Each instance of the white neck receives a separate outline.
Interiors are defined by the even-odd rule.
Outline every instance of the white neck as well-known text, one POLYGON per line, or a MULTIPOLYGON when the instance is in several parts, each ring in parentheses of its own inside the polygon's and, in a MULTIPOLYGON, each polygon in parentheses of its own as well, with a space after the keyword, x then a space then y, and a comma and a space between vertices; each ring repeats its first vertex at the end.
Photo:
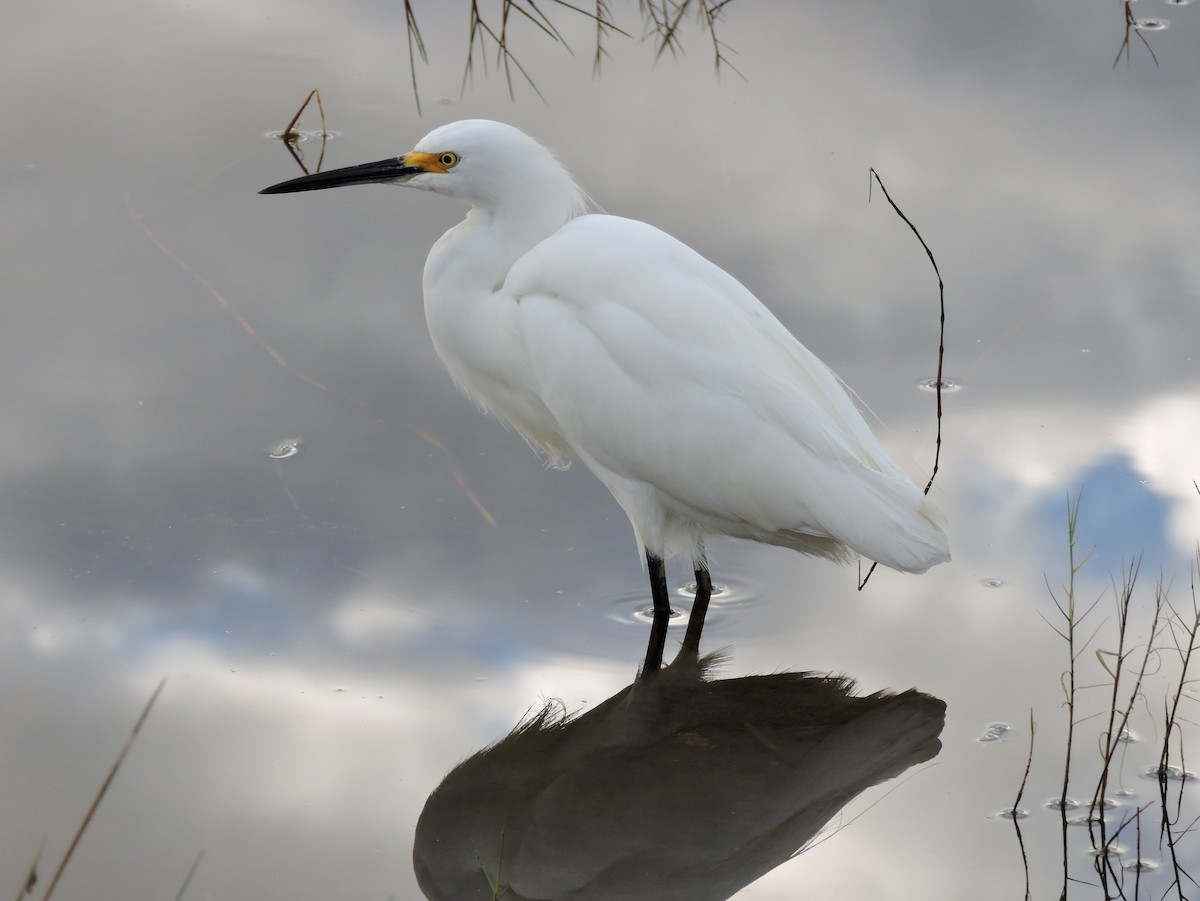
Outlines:
POLYGON ((477 201, 464 220, 445 233, 431 249, 424 271, 424 300, 427 323, 434 346, 456 383, 481 406, 508 422, 556 461, 567 455, 533 386, 521 384, 526 368, 519 359, 508 358, 520 345, 516 320, 518 304, 501 290, 514 263, 572 218, 586 211, 588 200, 560 167, 555 166, 561 177, 548 183, 543 172, 538 190, 522 191, 520 185, 510 185, 505 195, 489 202, 477 201))

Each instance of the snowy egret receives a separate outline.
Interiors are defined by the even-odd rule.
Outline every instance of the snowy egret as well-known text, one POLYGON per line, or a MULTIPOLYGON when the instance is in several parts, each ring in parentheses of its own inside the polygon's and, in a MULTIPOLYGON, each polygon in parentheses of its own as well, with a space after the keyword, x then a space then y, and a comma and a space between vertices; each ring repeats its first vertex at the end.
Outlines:
POLYGON ((691 554, 698 590, 683 648, 696 651, 711 588, 703 542, 706 533, 753 540, 843 562, 857 554, 897 570, 918 573, 950 558, 940 513, 886 453, 838 378, 733 277, 680 242, 647 224, 601 213, 549 150, 516 128, 488 120, 465 120, 438 127, 400 157, 300 177, 267 188, 261 193, 289 193, 363 183, 396 184, 435 192, 470 203, 466 218, 443 235, 428 254, 423 277, 424 307, 433 345, 455 381, 480 407, 513 427, 555 467, 579 458, 606 486, 629 518, 645 556, 651 582, 654 622, 643 672, 659 669, 670 609, 663 559, 669 552, 691 554))

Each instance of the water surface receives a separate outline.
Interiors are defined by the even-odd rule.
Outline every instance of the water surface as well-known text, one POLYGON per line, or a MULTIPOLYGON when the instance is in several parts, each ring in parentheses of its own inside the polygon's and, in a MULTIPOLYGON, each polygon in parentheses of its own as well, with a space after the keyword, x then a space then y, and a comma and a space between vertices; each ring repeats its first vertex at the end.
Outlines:
MULTIPOLYGON (((1061 794, 1066 720, 1060 678, 1068 659, 1052 594, 1065 598, 1068 498, 1083 490, 1077 533, 1079 603, 1102 598, 1081 633, 1079 720, 1108 710, 1115 635, 1111 581, 1141 556, 1126 646, 1145 646, 1159 574, 1180 610, 1190 611, 1189 569, 1200 533, 1196 454, 1200 429, 1200 258, 1197 254, 1200 26, 1194 7, 1141 0, 1133 17, 1170 20, 1170 28, 1128 33, 1120 3, 863 3, 826 11, 795 3, 732 3, 721 28, 737 69, 714 77, 707 35, 688 25, 680 58, 655 61, 651 43, 611 36, 601 77, 591 75, 591 26, 555 11, 574 56, 525 26, 520 56, 544 96, 481 71, 459 96, 467 27, 465 3, 417 9, 431 60, 419 69, 423 114, 411 96, 402 6, 372 3, 122 3, 19 7, 0 38, 10 97, 3 142, 5 327, 0 333, 5 439, 0 446, 0 866, 11 895, 44 838, 43 884, 158 679, 169 680, 55 897, 173 897, 202 849, 187 898, 419 898, 410 858, 418 812, 450 767, 555 697, 571 711, 591 709, 630 683, 644 647, 646 590, 629 524, 587 471, 548 472, 518 438, 478 414, 443 373, 424 330, 419 277, 427 247, 464 212, 443 198, 373 187, 283 198, 255 192, 301 172, 275 139, 310 88, 319 86, 331 130, 325 163, 344 166, 401 152, 442 121, 475 116, 506 119, 545 140, 606 210, 656 223, 733 272, 851 385, 880 419, 887 446, 922 484, 932 463, 937 342, 937 285, 920 244, 867 182, 872 165, 934 251, 947 287, 944 447, 934 494, 950 520, 954 561, 920 578, 879 571, 860 594, 855 572, 777 550, 712 541, 714 577, 732 590, 715 608, 704 646, 728 650, 722 677, 797 669, 849 675, 863 692, 916 687, 947 702, 942 752, 929 766, 860 796, 836 822, 851 825, 752 885, 745 897, 1015 898, 1025 885, 1010 809, 1027 762, 1030 714, 1039 724, 1022 825, 1036 897, 1056 896, 1062 877, 1060 814, 1043 803, 1061 794)), ((1114 827, 1158 793, 1142 771, 1155 763, 1177 658, 1162 654, 1113 770, 1114 827)), ((1075 736, 1072 796, 1090 802, 1106 718, 1088 718, 1075 736)), ((1150 823, 1120 860, 1164 862, 1150 823)), ((1084 829, 1070 835, 1072 874, 1093 880, 1084 829)), ((634 4, 612 4, 619 22, 641 35, 634 4)), ((1167 866, 1140 874, 1157 898, 1167 866)), ((1200 843, 1179 845, 1195 873, 1200 843)))

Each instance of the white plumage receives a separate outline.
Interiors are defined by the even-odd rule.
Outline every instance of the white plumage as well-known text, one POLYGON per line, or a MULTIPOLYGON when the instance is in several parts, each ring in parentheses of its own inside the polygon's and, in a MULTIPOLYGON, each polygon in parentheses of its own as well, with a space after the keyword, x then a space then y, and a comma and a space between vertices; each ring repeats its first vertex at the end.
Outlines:
POLYGON ((669 552, 689 552, 704 573, 703 535, 720 534, 774 544, 841 561, 856 553, 897 570, 919 573, 950 558, 940 514, 887 455, 835 374, 793 337, 751 293, 730 275, 669 235, 641 222, 601 214, 548 150, 516 128, 486 120, 467 120, 437 128, 405 156, 284 182, 267 192, 309 190, 357 182, 391 182, 456 197, 472 204, 466 218, 435 242, 424 272, 425 311, 433 343, 457 384, 482 407, 513 427, 557 466, 579 458, 607 486, 628 516, 652 566, 669 552))

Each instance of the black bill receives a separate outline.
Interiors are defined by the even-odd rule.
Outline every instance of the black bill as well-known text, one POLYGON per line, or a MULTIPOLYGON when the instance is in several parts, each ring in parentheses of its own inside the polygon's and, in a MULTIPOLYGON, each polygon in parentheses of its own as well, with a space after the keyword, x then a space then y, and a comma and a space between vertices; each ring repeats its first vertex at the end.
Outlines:
POLYGON ((282 182, 261 190, 259 194, 289 193, 324 189, 353 184, 378 183, 389 183, 425 171, 421 167, 405 165, 404 156, 307 175, 282 182))

